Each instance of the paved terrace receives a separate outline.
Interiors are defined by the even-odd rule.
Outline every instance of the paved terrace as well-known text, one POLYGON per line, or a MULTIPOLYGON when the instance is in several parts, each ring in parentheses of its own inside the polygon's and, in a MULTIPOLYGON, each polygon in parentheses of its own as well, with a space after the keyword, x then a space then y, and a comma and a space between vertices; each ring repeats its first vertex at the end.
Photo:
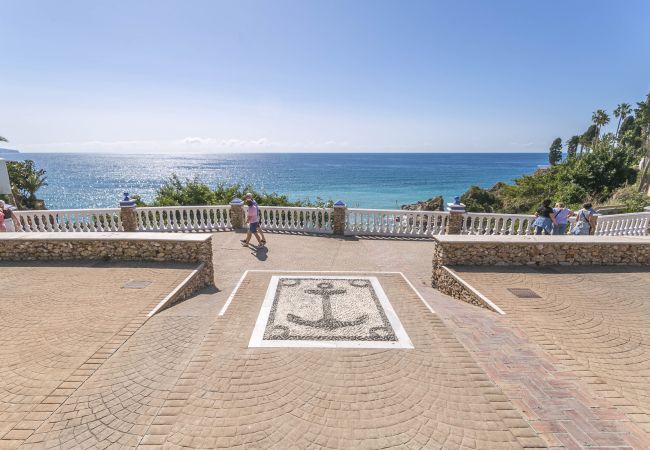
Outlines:
POLYGON ((546 271, 543 275, 531 269, 490 271, 467 268, 459 272, 506 311, 506 316, 454 300, 430 288, 432 241, 364 239, 268 234, 268 249, 241 248, 239 233, 216 233, 213 238, 216 287, 146 319, 146 313, 184 278, 192 267, 166 264, 162 266, 103 262, 60 265, 49 263, 1 264, 0 289, 3 321, 0 366, 0 447, 178 447, 477 448, 647 448, 650 444, 647 416, 647 317, 650 310, 643 289, 650 285, 650 274, 643 268, 546 271), (272 277, 376 277, 415 349, 355 348, 249 348, 249 341, 272 277), (504 287, 529 287, 540 296, 534 303, 508 297, 504 287), (140 280, 153 282, 142 289, 123 289, 125 283, 140 280), (583 291, 591 300, 581 304, 583 291))

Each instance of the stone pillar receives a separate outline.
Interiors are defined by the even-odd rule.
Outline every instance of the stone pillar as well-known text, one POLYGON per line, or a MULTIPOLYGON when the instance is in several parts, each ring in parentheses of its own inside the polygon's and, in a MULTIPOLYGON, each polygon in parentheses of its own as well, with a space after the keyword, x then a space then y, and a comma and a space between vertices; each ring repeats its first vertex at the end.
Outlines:
POLYGON ((590 225, 589 235, 594 235, 597 227, 598 219, 600 215, 601 214, 592 214, 589 221, 590 225))
POLYGON ((339 200, 334 204, 333 223, 333 234, 336 235, 342 236, 345 234, 345 230, 347 211, 347 205, 343 201, 339 200))
POLYGON ((126 232, 137 232, 137 225, 136 206, 135 201, 129 198, 129 193, 125 191, 123 201, 120 201, 120 219, 122 223, 123 230, 126 232))
POLYGON ((454 202, 447 204, 447 210, 449 211, 449 215, 445 232, 445 234, 461 234, 463 226, 463 219, 465 212, 465 205, 460 202, 458 197, 455 197, 454 202))
POLYGON ((231 216, 231 220, 232 228, 236 230, 241 229, 245 227, 244 207, 244 203, 240 198, 235 198, 230 202, 231 210, 230 212, 231 216))

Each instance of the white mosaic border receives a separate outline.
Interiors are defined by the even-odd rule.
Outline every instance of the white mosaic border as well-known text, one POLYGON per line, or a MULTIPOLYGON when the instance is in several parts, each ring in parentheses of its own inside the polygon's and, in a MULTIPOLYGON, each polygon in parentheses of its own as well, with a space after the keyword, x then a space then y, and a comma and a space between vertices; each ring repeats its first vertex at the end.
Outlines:
POLYGON ((270 314, 280 278, 286 278, 313 279, 315 275, 320 279, 350 279, 350 276, 320 276, 316 271, 314 276, 299 276, 291 275, 273 276, 270 282, 253 331, 249 343, 248 347, 291 347, 314 348, 375 348, 398 349, 414 349, 413 345, 383 289, 377 277, 355 277, 353 278, 367 280, 371 283, 397 338, 397 341, 345 341, 303 340, 263 340, 264 333, 270 314))

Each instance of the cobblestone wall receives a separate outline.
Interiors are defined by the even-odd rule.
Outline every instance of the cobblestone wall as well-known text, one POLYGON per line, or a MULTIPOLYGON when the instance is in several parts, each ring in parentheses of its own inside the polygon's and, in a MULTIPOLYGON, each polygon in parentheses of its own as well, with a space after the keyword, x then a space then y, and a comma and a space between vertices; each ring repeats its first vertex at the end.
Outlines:
POLYGON ((460 300, 490 309, 494 309, 462 282, 453 277, 446 271, 444 267, 465 266, 520 266, 524 265, 541 266, 609 265, 650 265, 650 239, 641 238, 579 237, 547 237, 513 236, 498 237, 490 236, 461 237, 443 236, 434 239, 432 286, 444 293, 460 300))
POLYGON ((466 286, 455 278, 446 270, 443 267, 439 266, 434 269, 433 281, 434 279, 434 287, 443 293, 452 297, 483 308, 494 310, 493 308, 466 286))
POLYGON ((56 239, 0 239, 0 261, 91 260, 144 261, 205 263, 203 269, 193 281, 192 285, 195 290, 214 284, 212 240, 209 236, 205 240, 133 239, 122 239, 118 237, 90 239, 62 239, 57 237, 56 239))
POLYGON ((434 246, 433 265, 545 265, 650 265, 650 240, 640 240, 636 242, 625 242, 605 241, 601 237, 600 241, 580 242, 581 237, 577 237, 575 243, 559 242, 550 242, 541 243, 534 241, 529 243, 509 242, 505 239, 499 242, 489 241, 483 242, 479 240, 463 242, 442 242, 436 239, 434 246))

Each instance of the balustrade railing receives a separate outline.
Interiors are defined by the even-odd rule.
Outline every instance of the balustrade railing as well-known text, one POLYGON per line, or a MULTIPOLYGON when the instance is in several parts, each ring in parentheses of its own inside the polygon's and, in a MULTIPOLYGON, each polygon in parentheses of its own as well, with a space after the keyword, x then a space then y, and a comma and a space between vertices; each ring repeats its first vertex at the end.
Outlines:
POLYGON ((263 231, 264 230, 306 232, 330 234, 333 232, 332 224, 333 218, 333 208, 293 207, 259 206, 259 223, 263 231))
POLYGON ((415 211, 348 208, 345 233, 349 235, 367 235, 427 237, 444 234, 448 219, 450 213, 441 211, 415 211))
POLYGON ((112 209, 90 209, 68 210, 29 210, 13 211, 18 223, 16 226, 17 231, 32 232, 94 232, 123 231, 122 224, 120 218, 120 211, 117 207, 112 209))
POLYGON ((186 232, 213 231, 226 230, 232 227, 230 215, 230 206, 226 205, 221 205, 217 206, 195 206, 147 207, 136 207, 137 227, 138 231, 171 232, 175 231, 186 232))
POLYGON ((531 215, 509 214, 485 213, 466 213, 463 218, 462 234, 475 235, 524 235, 533 234, 532 227, 535 217, 531 215))
POLYGON ((644 212, 640 213, 621 214, 611 215, 599 215, 594 235, 602 236, 640 236, 648 234, 648 227, 650 220, 650 212, 644 212))
MULTIPOLYGON (((347 208, 345 219, 345 235, 405 236, 426 237, 445 234, 449 217, 449 212, 369 209, 347 208)), ((210 206, 135 207, 137 231, 173 232, 189 232, 231 230, 233 226, 230 205, 210 206)), ((124 230, 120 217, 120 208, 106 209, 44 210, 15 211, 17 231, 30 232, 103 232, 124 230)), ((262 230, 333 234, 334 208, 288 207, 259 206, 259 222, 262 230)), ((535 216, 522 214, 463 213, 461 233, 471 235, 524 235, 533 234, 532 225, 535 216)), ((598 216, 597 226, 594 234, 598 236, 637 236, 648 235, 650 230, 650 212, 598 216)), ((569 218, 571 229, 575 223, 575 218, 569 218)))

